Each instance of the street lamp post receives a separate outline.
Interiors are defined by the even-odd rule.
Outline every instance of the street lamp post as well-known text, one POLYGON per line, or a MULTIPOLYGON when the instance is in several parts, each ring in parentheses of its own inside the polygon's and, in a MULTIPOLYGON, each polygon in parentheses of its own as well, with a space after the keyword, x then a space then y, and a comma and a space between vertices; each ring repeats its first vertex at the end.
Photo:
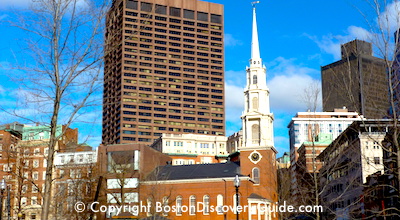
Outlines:
POLYGON ((0 188, 1 192, 0 197, 0 219, 4 218, 3 217, 3 194, 6 188, 6 183, 4 179, 2 179, 0 183, 0 188))
POLYGON ((239 213, 238 209, 239 205, 239 192, 240 182, 239 177, 240 176, 236 175, 234 181, 234 185, 236 189, 236 219, 239 220, 239 213))

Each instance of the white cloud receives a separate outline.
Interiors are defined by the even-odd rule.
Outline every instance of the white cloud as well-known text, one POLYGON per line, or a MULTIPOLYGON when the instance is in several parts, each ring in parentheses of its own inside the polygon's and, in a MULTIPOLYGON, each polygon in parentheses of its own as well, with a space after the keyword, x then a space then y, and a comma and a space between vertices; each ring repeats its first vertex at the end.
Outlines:
POLYGON ((287 111, 305 111, 307 107, 302 99, 304 92, 308 85, 309 85, 319 81, 316 80, 307 75, 299 75, 293 74, 291 75, 287 75, 277 76, 273 78, 270 82, 271 102, 271 107, 276 110, 287 111))
POLYGON ((365 29, 361 27, 353 26, 349 26, 345 32, 345 35, 337 35, 329 34, 325 35, 320 38, 319 38, 315 36, 311 36, 306 34, 304 35, 308 37, 316 43, 322 51, 328 54, 331 54, 334 58, 335 59, 340 59, 341 55, 341 44, 343 44, 355 39, 358 39, 367 41, 371 41, 373 34, 365 29))
MULTIPOLYGON (((304 97, 305 89, 309 88, 310 85, 320 85, 320 81, 311 77, 314 75, 319 74, 319 71, 311 68, 301 66, 294 64, 294 60, 290 60, 280 57, 279 57, 273 61, 278 65, 275 66, 269 71, 273 77, 267 81, 270 91, 270 96, 271 108, 276 111, 292 112, 303 111, 307 110, 307 106, 304 101, 304 97)), ((320 104, 320 97, 319 102, 320 104)))
MULTIPOLYGON (((396 1, 394 1, 391 3, 386 5, 385 10, 381 13, 377 17, 375 21, 377 25, 377 27, 382 28, 382 30, 391 30, 388 32, 392 33, 398 29, 400 22, 400 2, 396 1)), ((381 8, 385 5, 377 5, 381 8)), ((384 3, 380 3, 382 4, 386 4, 386 2, 384 3)))
POLYGON ((227 108, 238 108, 243 109, 244 103, 244 98, 243 87, 233 85, 226 83, 225 86, 226 105, 227 108))
POLYGON ((234 38, 232 34, 225 34, 224 36, 224 40, 225 46, 233 46, 242 45, 242 42, 239 40, 234 38))

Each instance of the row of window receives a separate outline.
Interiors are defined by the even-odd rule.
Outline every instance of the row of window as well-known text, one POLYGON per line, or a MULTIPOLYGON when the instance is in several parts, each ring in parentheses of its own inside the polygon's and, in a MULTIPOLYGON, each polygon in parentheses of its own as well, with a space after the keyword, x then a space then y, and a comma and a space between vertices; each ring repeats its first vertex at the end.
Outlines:
MULTIPOLYGON (((138 1, 128 0, 126 3, 126 7, 129 9, 138 10, 146 12, 153 12, 157 14, 166 15, 177 17, 182 17, 188 19, 196 19, 199 21, 210 21, 213 23, 222 23, 222 19, 221 15, 214 14, 210 14, 206 12, 202 12, 198 11, 196 12, 192 10, 178 8, 176 7, 169 7, 162 5, 143 2, 140 3, 140 10, 139 7, 138 1)), ((137 16, 137 13, 127 11, 126 14, 132 16, 137 16)), ((162 20, 163 18, 166 19, 165 17, 155 16, 162 20)), ((146 17, 150 17, 152 15, 146 15, 146 17)))
MULTIPOLYGON (((123 101, 126 102, 140 103, 147 104, 152 104, 152 102, 151 100, 139 99, 140 100, 129 98, 124 98, 123 101)), ((198 103, 205 104, 219 105, 223 105, 223 102, 212 101, 199 99, 200 100, 197 100, 198 103)), ((183 101, 188 102, 196 102, 196 100, 195 99, 183 98, 183 101)), ((155 92, 164 93, 166 93, 157 89, 155 89, 155 92)), ((177 93, 170 93, 173 94, 179 94, 177 93)), ((132 114, 136 115, 136 113, 134 113, 132 114)), ((220 111, 224 111, 222 110, 217 110, 220 111)), ((221 109, 223 108, 219 108, 217 109, 221 109)))
MULTIPOLYGON (((205 134, 220 135, 224 135, 224 133, 220 131, 211 131, 211 132, 207 130, 197 130, 197 133, 196 130, 189 129, 173 128, 168 128, 169 131, 174 132, 181 132, 183 131, 189 133, 205 134)), ((157 140, 157 138, 155 139, 148 138, 142 137, 138 138, 134 137, 124 136, 123 135, 122 140, 130 141, 149 142, 153 142, 157 140)), ((158 137, 162 136, 162 133, 153 133, 153 136, 158 137)), ((115 136, 119 136, 120 135, 118 131, 115 136)))
MULTIPOLYGON (((180 216, 184 212, 188 212, 190 216, 191 215, 196 215, 197 203, 197 199, 195 195, 190 195, 192 196, 189 196, 187 205, 184 204, 184 200, 182 196, 177 196, 175 200, 175 202, 177 210, 176 215, 180 216)), ((209 215, 210 211, 210 203, 211 203, 213 199, 208 195, 204 195, 201 199, 202 199, 202 203, 203 205, 202 209, 204 215, 209 215)), ((216 198, 216 210, 217 214, 221 215, 224 213, 222 209, 224 205, 224 198, 222 194, 218 194, 216 198)), ((166 207, 171 205, 168 200, 168 196, 163 198, 163 203, 166 207)), ((150 198, 149 200, 148 198, 147 202, 151 207, 152 202, 150 198)), ((234 204, 236 205, 236 195, 233 195, 234 204)), ((169 213, 164 213, 162 214, 166 215, 169 213)))

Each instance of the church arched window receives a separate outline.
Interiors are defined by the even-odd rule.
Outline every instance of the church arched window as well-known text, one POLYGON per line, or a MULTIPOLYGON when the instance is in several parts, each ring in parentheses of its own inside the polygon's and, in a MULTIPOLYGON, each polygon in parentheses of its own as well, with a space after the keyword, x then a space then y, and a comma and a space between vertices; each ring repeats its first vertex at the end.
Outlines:
POLYGON ((253 84, 257 84, 257 75, 253 75, 253 84))
POLYGON ((258 110, 258 98, 257 97, 253 97, 252 100, 252 105, 254 110, 258 110))
POLYGON ((259 143, 260 135, 259 129, 259 125, 258 124, 254 124, 253 126, 252 124, 252 142, 255 144, 259 143))
POLYGON ((253 167, 252 174, 252 179, 254 180, 255 184, 259 184, 260 182, 260 172, 259 168, 255 167, 254 169, 253 167))

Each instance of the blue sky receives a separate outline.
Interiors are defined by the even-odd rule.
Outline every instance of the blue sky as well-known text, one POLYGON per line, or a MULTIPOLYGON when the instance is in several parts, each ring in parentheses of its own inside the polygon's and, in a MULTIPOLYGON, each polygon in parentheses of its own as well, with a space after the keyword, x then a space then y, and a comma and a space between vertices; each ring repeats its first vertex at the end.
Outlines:
MULTIPOLYGON (((288 131, 286 127, 292 117, 298 112, 307 110, 301 96, 305 88, 312 83, 320 83, 320 66, 326 65, 337 60, 340 55, 340 44, 357 38, 367 40, 371 33, 365 18, 359 11, 363 11, 369 22, 374 22, 374 15, 363 0, 285 0, 266 0, 257 5, 257 17, 261 56, 267 68, 267 83, 270 89, 271 110, 275 116, 274 129, 275 145, 279 152, 279 155, 288 150, 288 131)), ((224 4, 225 14, 225 45, 226 97, 226 118, 227 124, 226 134, 229 135, 241 128, 240 116, 243 109, 243 89, 245 85, 245 71, 250 55, 252 7, 250 1, 236 0, 210 0, 216 3, 224 4)), ((5 23, 1 21, 0 50, 0 105, 8 107, 15 106, 14 99, 25 95, 23 91, 16 90, 17 85, 6 77, 14 72, 9 67, 16 63, 15 55, 20 53, 20 41, 23 37, 22 32, 10 27, 5 23)), ((101 135, 101 108, 99 107, 85 116, 84 120, 92 123, 77 123, 72 127, 78 127, 80 131, 80 141, 85 141, 95 147, 100 143, 101 135)), ((18 10, 27 8, 31 0, 14 0, 0 2, 0 21, 13 20, 10 8, 18 10)), ((16 120, 0 112, 0 120, 7 122, 16 120)), ((389 9, 382 8, 390 13, 389 9)))

